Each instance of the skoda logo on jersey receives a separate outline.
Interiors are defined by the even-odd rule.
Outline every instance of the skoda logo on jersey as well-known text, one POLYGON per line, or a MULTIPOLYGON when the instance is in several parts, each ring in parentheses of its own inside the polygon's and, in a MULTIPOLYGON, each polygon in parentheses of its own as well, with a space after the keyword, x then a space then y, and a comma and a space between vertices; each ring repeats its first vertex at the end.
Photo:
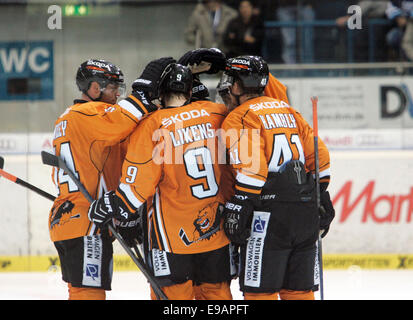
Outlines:
POLYGON ((95 264, 87 264, 86 267, 86 276, 90 277, 94 280, 99 277, 99 266, 95 264))
POLYGON ((264 219, 263 221, 259 215, 254 221, 253 226, 253 232, 259 233, 263 233, 265 232, 265 228, 266 222, 264 219))

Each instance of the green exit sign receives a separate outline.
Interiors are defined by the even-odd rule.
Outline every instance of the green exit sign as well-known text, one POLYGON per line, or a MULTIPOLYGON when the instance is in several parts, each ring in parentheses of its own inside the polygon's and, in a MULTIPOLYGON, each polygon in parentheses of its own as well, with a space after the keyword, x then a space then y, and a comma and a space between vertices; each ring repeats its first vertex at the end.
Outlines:
POLYGON ((79 4, 77 5, 65 5, 63 8, 63 15, 68 17, 73 16, 87 16, 89 13, 89 6, 87 5, 83 5, 79 4))

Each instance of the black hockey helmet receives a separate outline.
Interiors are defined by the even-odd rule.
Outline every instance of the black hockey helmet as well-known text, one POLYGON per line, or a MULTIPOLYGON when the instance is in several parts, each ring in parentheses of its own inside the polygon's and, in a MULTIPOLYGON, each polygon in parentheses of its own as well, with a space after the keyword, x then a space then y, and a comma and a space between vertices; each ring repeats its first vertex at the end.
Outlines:
POLYGON ((239 81, 245 93, 261 93, 265 88, 268 82, 269 76, 269 70, 266 62, 261 56, 240 56, 228 59, 221 83, 221 88, 229 87, 233 85, 235 81, 239 81))
POLYGON ((192 73, 188 67, 176 63, 172 63, 167 66, 161 76, 159 86, 160 90, 160 94, 172 92, 175 93, 181 93, 185 94, 190 95, 191 90, 193 85, 193 77, 192 73))
POLYGON ((86 93, 90 87, 91 82, 98 82, 102 90, 110 83, 118 85, 121 96, 126 92, 126 87, 124 81, 124 77, 122 71, 115 65, 110 62, 105 60, 95 59, 89 59, 81 64, 78 69, 76 76, 76 83, 78 87, 81 92, 86 93))

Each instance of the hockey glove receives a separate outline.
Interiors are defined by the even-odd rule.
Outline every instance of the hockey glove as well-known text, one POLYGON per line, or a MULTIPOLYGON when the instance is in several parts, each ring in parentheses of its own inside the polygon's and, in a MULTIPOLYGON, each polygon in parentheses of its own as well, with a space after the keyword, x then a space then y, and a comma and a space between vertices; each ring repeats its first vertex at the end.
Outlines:
POLYGON ((244 200, 234 196, 227 202, 226 202, 223 215, 224 215, 224 230, 226 234, 230 241, 236 244, 245 244, 250 236, 251 230, 251 223, 254 209, 253 204, 248 198, 244 200))
POLYGON ((152 61, 147 64, 139 78, 134 81, 132 85, 133 92, 144 92, 149 100, 153 100, 159 98, 159 87, 161 76, 166 67, 170 64, 177 61, 171 57, 164 57, 152 61))
POLYGON ((198 75, 194 75, 193 79, 193 83, 192 92, 191 102, 195 101, 204 100, 209 100, 209 92, 206 86, 199 80, 199 76, 198 75))
POLYGON ((226 62, 226 58, 224 53, 220 50, 216 48, 200 48, 189 51, 182 56, 178 61, 178 63, 183 65, 188 66, 200 65, 202 61, 207 62, 211 64, 210 68, 208 70, 199 72, 193 71, 193 73, 201 73, 214 74, 220 71, 225 69, 226 62))
POLYGON ((125 242, 129 247, 133 247, 136 243, 141 244, 143 241, 143 231, 141 221, 141 216, 139 215, 135 220, 131 220, 126 222, 121 222, 115 219, 114 218, 114 223, 116 227, 117 230, 125 242))
POLYGON ((320 230, 322 231, 321 238, 324 238, 327 234, 329 230, 330 225, 333 220, 335 216, 335 210, 334 208, 328 191, 325 191, 320 193, 320 230))
POLYGON ((91 204, 89 208, 88 215, 89 220, 95 224, 100 228, 109 221, 113 218, 117 219, 121 222, 127 222, 136 218, 128 209, 121 199, 116 195, 114 191, 109 191, 104 194, 100 199, 96 200, 91 204))

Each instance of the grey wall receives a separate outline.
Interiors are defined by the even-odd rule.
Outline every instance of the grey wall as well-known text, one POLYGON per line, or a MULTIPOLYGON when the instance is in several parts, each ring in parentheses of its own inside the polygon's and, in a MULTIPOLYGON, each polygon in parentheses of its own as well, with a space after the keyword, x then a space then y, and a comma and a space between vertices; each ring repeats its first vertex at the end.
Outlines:
POLYGON ((132 6, 115 6, 92 7, 88 17, 63 17, 61 30, 50 30, 47 26, 47 21, 50 16, 47 12, 48 5, 37 4, 24 6, 0 6, 0 41, 29 41, 52 40, 54 44, 54 101, 0 101, 0 132, 47 132, 53 129, 54 121, 79 94, 74 81, 75 74, 79 64, 89 58, 100 58, 109 60, 120 67, 124 73, 129 88, 132 81, 139 75, 143 68, 150 60, 164 56, 171 56, 178 58, 184 53, 191 48, 185 43, 183 33, 187 20, 194 7, 194 4, 184 4, 145 6, 136 7, 132 6))

